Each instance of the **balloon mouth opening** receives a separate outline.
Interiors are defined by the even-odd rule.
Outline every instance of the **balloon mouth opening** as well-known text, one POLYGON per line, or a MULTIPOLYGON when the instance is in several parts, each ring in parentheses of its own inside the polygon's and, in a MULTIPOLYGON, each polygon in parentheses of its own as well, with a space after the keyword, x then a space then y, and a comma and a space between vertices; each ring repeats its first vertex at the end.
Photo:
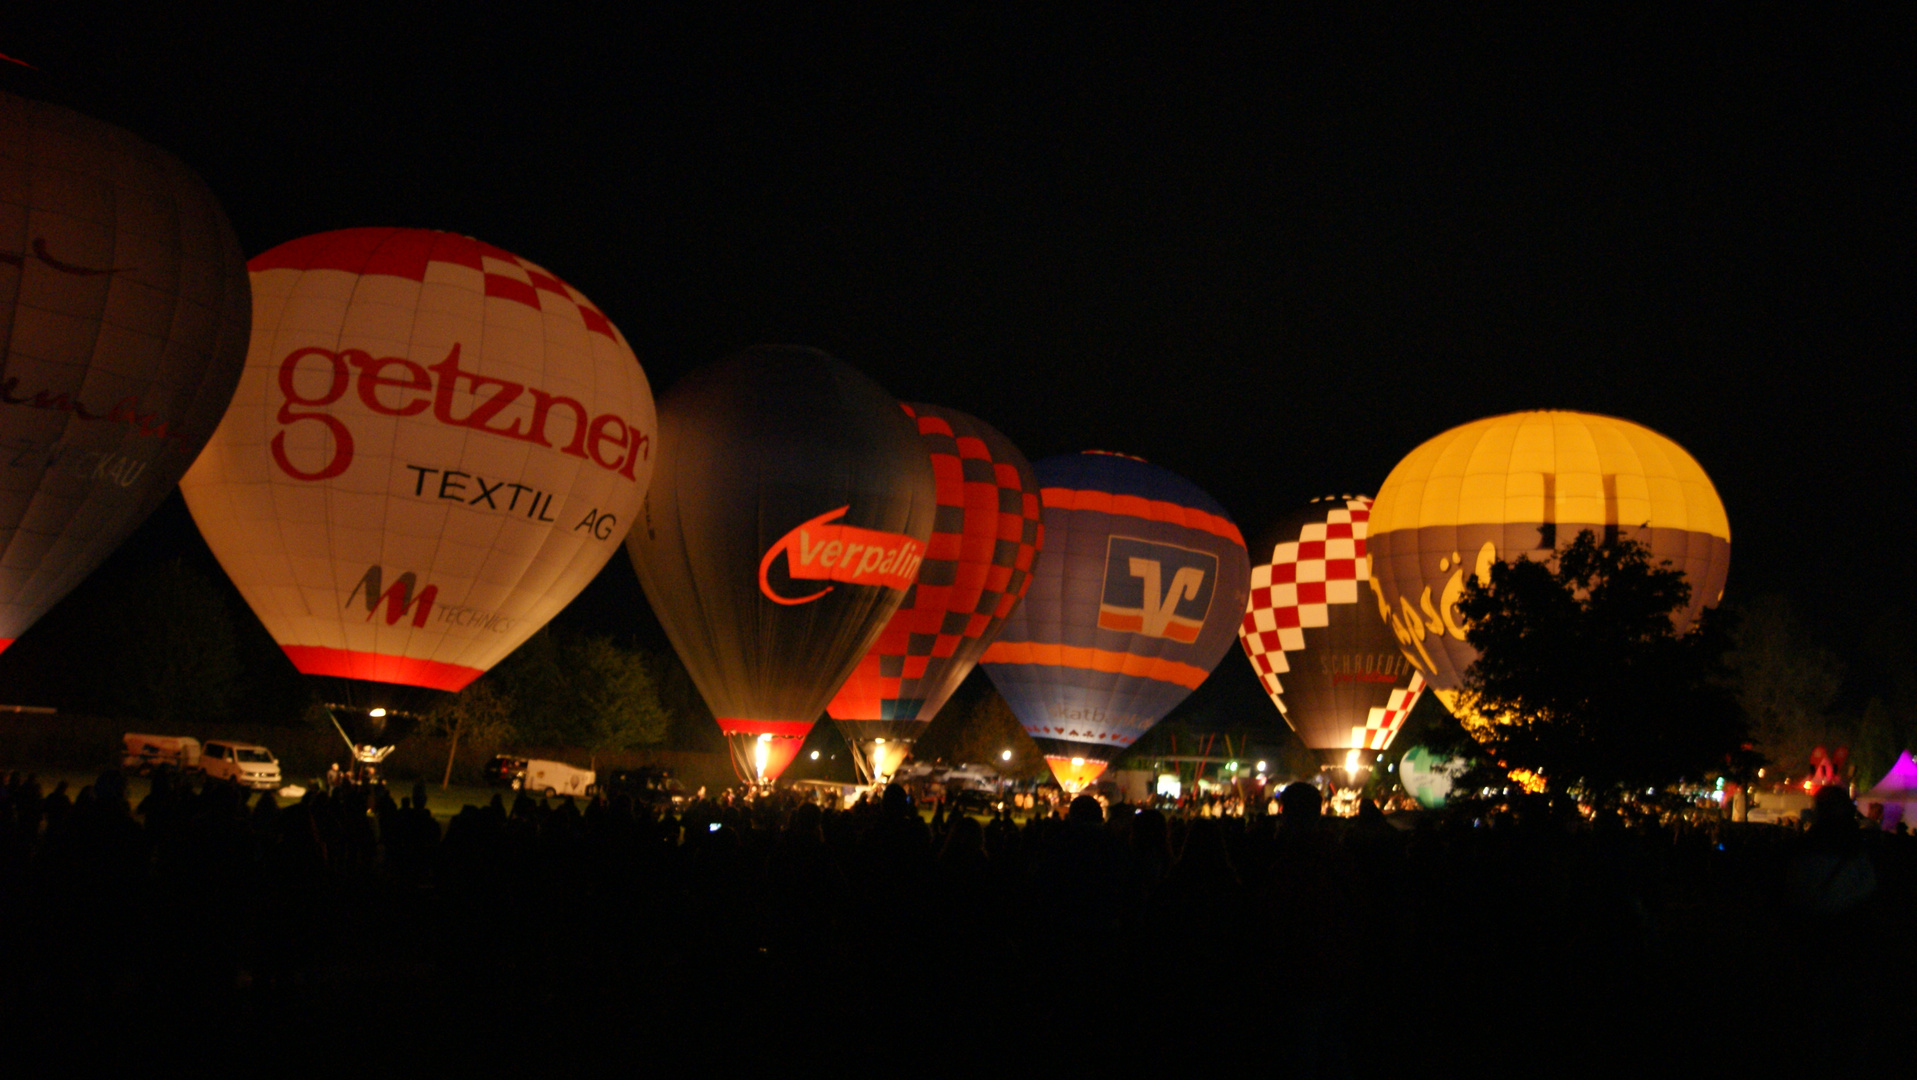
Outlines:
POLYGON ((812 726, 810 722, 759 721, 719 717, 718 723, 725 735, 734 772, 742 783, 758 786, 772 785, 798 755, 812 726))
POLYGON ((1097 781, 1106 769, 1109 763, 1081 756, 1047 755, 1045 759, 1058 783, 1069 794, 1077 794, 1097 781))

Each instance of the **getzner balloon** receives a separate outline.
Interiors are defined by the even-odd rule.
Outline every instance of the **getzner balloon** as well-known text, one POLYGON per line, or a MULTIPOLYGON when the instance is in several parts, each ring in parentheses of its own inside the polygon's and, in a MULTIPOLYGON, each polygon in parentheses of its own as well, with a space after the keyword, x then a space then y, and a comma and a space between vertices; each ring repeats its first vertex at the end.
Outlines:
POLYGON ((218 424, 244 363, 250 301, 243 255, 223 212, 199 178, 176 158, 121 129, 62 108, 0 92, 0 295, 0 484, 0 651, 4 649, 111 553, 165 498, 218 424))
POLYGON ((884 630, 827 707, 842 733, 873 763, 871 774, 876 780, 892 774, 913 739, 921 733, 993 641, 1030 583, 1032 566, 1043 540, 1039 488, 1030 464, 1011 442, 986 423, 956 410, 915 404, 906 406, 933 464, 937 505, 935 524, 914 584, 884 630))
POLYGON ((581 294, 543 269, 489 244, 454 234, 415 229, 361 228, 312 235, 276 247, 251 260, 255 318, 245 373, 224 421, 181 485, 193 517, 221 564, 298 670, 318 679, 337 720, 373 741, 392 740, 401 714, 417 712, 440 693, 458 691, 517 647, 570 601, 602 568, 637 515, 655 458, 655 414, 647 378, 617 328, 581 294))
POLYGON ((1477 658, 1455 605, 1469 576, 1486 581, 1495 561, 1546 560, 1586 529, 1605 543, 1627 538, 1646 545, 1654 562, 1667 560, 1685 573, 1692 590, 1690 604, 1679 618, 1680 630, 1693 626, 1704 608, 1719 602, 1727 576, 1731 537, 1724 507, 1707 474, 1683 448, 1664 436, 1627 420, 1575 412, 1534 411, 1487 418, 1452 429, 1419 446, 1392 470, 1373 502, 1367 545, 1374 593, 1405 657, 1453 712, 1470 724, 1458 697, 1465 671, 1477 658))
POLYGON ((804 738, 916 582, 938 511, 933 463, 910 416, 877 384, 824 352, 794 347, 756 347, 688 374, 660 401, 661 450, 656 478, 627 546, 648 600, 731 746, 735 768, 745 781, 770 782, 788 765, 804 738))
POLYGON ((1249 600, 1239 631, 1240 640, 1262 684, 1291 727, 1327 768, 1346 770, 1350 781, 1392 742, 1422 692, 1424 681, 1404 658, 1389 627, 1374 616, 1366 561, 1371 499, 1361 495, 1321 498, 1285 518, 1272 532, 1272 543, 1260 549, 1260 562, 1252 567, 1249 600))
POLYGON ((1188 481, 1162 468, 1125 455, 1088 452, 1045 459, 1034 467, 1041 488, 1045 545, 1037 560, 1030 590, 981 661, 989 676, 1043 752, 1060 785, 1073 792, 1096 779, 1112 760, 1202 683, 1228 650, 1245 608, 1250 568, 1242 535, 1221 506, 1188 481))

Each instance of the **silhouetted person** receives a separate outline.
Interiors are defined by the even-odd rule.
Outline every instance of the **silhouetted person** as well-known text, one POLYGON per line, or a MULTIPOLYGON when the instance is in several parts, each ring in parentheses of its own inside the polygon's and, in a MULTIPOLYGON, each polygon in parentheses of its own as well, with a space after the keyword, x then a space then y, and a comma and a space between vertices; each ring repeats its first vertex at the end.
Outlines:
POLYGON ((1087 973, 1086 968, 1110 963, 1112 950, 1097 943, 1113 941, 1133 915, 1138 902, 1130 853, 1103 828, 1104 811, 1095 798, 1082 794, 1071 801, 1063 825, 1045 837, 1032 864, 1032 933, 1037 953, 1052 962, 1087 973))

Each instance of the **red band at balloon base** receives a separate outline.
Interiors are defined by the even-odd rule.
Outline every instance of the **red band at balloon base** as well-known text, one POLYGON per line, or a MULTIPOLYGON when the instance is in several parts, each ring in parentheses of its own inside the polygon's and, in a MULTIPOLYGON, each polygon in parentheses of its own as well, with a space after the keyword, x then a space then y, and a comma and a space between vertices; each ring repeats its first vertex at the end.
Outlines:
POLYGON ((299 671, 304 674, 418 686, 458 693, 484 672, 480 669, 427 660, 318 646, 282 645, 283 650, 299 671))

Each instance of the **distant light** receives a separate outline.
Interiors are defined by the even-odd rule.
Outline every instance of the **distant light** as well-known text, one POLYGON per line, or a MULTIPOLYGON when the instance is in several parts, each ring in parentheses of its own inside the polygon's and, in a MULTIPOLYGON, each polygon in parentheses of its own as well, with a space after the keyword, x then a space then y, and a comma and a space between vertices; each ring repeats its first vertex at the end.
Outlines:
POLYGON ((1085 759, 1081 757, 1075 757, 1071 759, 1071 764, 1074 766, 1083 766, 1085 763, 1085 759))
POLYGON ((820 753, 817 749, 810 753, 810 759, 815 761, 820 758, 820 753))
POLYGON ((1013 752, 1008 749, 1001 752, 1001 760, 1010 762, 1013 752))
POLYGON ((384 707, 370 709, 368 716, 374 718, 380 718, 387 715, 387 711, 384 707))
POLYGON ((1236 771, 1239 767, 1237 761, 1230 761, 1227 766, 1229 770, 1236 771))
POLYGON ((875 745, 882 745, 887 741, 883 738, 875 738, 875 745))
POLYGON ((1256 763, 1256 772, 1263 773, 1267 771, 1267 761, 1261 760, 1256 763))

